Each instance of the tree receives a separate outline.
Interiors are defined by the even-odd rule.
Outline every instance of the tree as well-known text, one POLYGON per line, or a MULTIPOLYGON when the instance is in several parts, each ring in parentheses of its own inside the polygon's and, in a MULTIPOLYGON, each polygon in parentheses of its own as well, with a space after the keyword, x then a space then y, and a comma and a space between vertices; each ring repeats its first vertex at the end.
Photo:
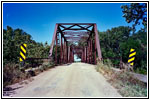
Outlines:
POLYGON ((140 24, 141 22, 144 26, 144 28, 146 32, 147 24, 147 4, 145 3, 132 3, 129 5, 122 5, 121 8, 122 8, 122 12, 124 13, 123 17, 125 17, 127 22, 129 23, 133 22, 133 30, 135 33, 135 26, 140 24))
MULTIPOLYGON (((119 26, 111 29, 104 32, 99 32, 99 34, 101 49, 103 58, 122 58, 122 61, 125 63, 127 63, 129 55, 130 49, 133 48, 136 50, 136 56, 134 65, 134 69, 137 70, 138 70, 139 73, 146 73, 147 67, 147 35, 145 31, 141 30, 134 34, 131 34, 131 30, 132 31, 130 27, 119 26)), ((111 60, 114 65, 119 64, 119 59, 111 59, 111 60)))
POLYGON ((8 63, 19 63, 20 51, 20 45, 24 43, 28 44, 27 45, 27 52, 26 57, 29 58, 33 57, 34 58, 48 58, 48 57, 50 46, 48 46, 47 41, 44 46, 43 43, 39 43, 33 40, 30 34, 29 34, 25 32, 21 29, 15 29, 15 30, 8 26, 7 25, 7 29, 4 29, 3 32, 3 57, 4 65, 8 63))

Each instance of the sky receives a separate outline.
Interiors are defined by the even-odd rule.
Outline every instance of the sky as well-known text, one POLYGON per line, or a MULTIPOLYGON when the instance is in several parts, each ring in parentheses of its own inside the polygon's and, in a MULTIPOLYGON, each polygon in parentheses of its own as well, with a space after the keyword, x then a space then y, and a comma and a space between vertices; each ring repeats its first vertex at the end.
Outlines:
POLYGON ((5 30, 7 26, 11 26, 14 30, 18 28, 23 29, 26 33, 30 34, 35 41, 45 43, 47 40, 48 44, 50 44, 52 40, 54 29, 56 23, 96 23, 99 31, 105 31, 114 27, 121 26, 131 26, 131 24, 128 24, 122 16, 123 16, 122 9, 120 8, 122 4, 123 5, 128 4, 126 3, 4 3, 3 6, 3 27, 5 30))

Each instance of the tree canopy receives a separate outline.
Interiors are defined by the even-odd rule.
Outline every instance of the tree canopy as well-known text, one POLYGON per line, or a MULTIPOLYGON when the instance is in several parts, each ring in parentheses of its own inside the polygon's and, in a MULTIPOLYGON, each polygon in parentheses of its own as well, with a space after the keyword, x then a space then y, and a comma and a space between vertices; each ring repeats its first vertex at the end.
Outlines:
POLYGON ((122 8, 122 12, 124 13, 123 17, 125 17, 126 21, 129 23, 133 22, 133 31, 135 31, 135 26, 141 24, 141 22, 144 26, 145 31, 147 27, 147 4, 145 3, 132 3, 129 5, 122 5, 121 8, 122 8))
POLYGON ((129 55, 129 52, 131 48, 134 48, 136 51, 136 56, 134 65, 134 69, 140 72, 141 73, 146 73, 147 67, 147 33, 145 31, 141 30, 134 34, 131 34, 131 30, 132 31, 130 27, 120 26, 119 26, 106 31, 107 32, 99 32, 99 34, 101 49, 103 58, 121 58, 119 59, 114 59, 112 60, 113 64, 119 64, 120 60, 123 60, 124 63, 127 63, 129 55))
POLYGON ((46 41, 45 44, 36 42, 37 41, 33 40, 30 34, 28 34, 21 29, 15 29, 15 30, 13 29, 9 26, 8 25, 6 30, 5 28, 3 31, 3 55, 4 65, 9 62, 18 63, 19 61, 20 45, 24 43, 28 44, 27 45, 27 55, 25 55, 29 58, 31 57, 38 58, 48 58, 49 50, 50 47, 46 41))

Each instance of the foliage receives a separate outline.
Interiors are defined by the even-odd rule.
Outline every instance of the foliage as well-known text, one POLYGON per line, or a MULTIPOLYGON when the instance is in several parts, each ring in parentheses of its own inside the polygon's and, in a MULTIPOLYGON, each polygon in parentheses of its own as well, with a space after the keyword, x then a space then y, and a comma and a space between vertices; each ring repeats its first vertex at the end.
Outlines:
POLYGON ((105 59, 104 61, 104 65, 105 63, 108 67, 112 67, 113 65, 110 59, 105 59))
POLYGON ((20 47, 21 44, 26 43, 27 45, 27 53, 26 55, 29 59, 30 57, 39 58, 48 58, 49 51, 50 47, 46 41, 45 44, 39 43, 33 40, 31 36, 31 35, 28 34, 21 29, 17 29, 13 30, 11 27, 7 26, 7 29, 4 29, 3 32, 3 57, 4 65, 8 63, 8 62, 11 63, 11 62, 15 63, 19 63, 19 59, 20 47))
POLYGON ((102 55, 105 61, 105 58, 117 58, 115 59, 111 59, 113 64, 116 65, 118 65, 121 59, 124 63, 127 63, 129 55, 129 52, 131 48, 134 48, 136 51, 136 56, 134 65, 134 69, 137 70, 139 71, 137 72, 141 72, 145 74, 146 74, 147 66, 147 33, 145 31, 141 30, 134 34, 131 34, 131 28, 129 27, 119 26, 106 31, 107 32, 99 32, 100 43, 101 47, 102 55))
POLYGON ((7 63, 3 69, 3 82, 4 84, 3 85, 4 87, 13 83, 19 82, 21 80, 25 79, 27 77, 26 74, 21 71, 19 65, 17 64, 12 63, 8 63, 8 65, 7 63))
MULTIPOLYGON (((57 45, 57 61, 59 64, 60 60, 60 45, 57 45)), ((54 45, 53 49, 52 58, 53 56, 53 61, 55 61, 56 55, 56 45, 54 45)))
MULTIPOLYGON (((119 27, 113 28, 110 30, 105 31, 107 32, 99 32, 99 36, 101 48, 102 54, 104 59, 105 58, 121 58, 123 56, 122 53, 123 51, 120 50, 121 44, 125 42, 127 42, 125 41, 129 38, 131 29, 128 27, 121 26, 119 27)), ((116 60, 113 60, 113 64, 117 63, 116 62, 116 60)))
POLYGON ((145 3, 132 3, 129 5, 123 5, 121 6, 122 10, 123 14, 124 13, 123 17, 125 17, 127 22, 129 23, 133 22, 133 28, 135 32, 135 26, 140 24, 141 22, 144 26, 146 30, 147 24, 147 4, 145 3))
POLYGON ((3 69, 3 84, 4 88, 9 85, 19 82, 23 80, 32 77, 30 76, 34 76, 48 69, 53 67, 54 65, 54 63, 52 62, 43 61, 45 62, 37 68, 36 67, 34 71, 33 69, 35 68, 32 69, 31 67, 29 71, 25 71, 25 68, 20 66, 19 64, 10 63, 6 64, 4 68, 3 69))

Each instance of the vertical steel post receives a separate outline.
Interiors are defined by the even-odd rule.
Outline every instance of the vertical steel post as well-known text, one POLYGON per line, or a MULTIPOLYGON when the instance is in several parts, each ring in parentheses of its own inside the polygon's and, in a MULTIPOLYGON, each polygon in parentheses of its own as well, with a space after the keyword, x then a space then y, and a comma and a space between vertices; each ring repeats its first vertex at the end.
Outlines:
POLYGON ((60 48, 61 46, 60 57, 60 63, 62 63, 62 34, 61 36, 61 44, 60 48))
POLYGON ((92 48, 92 37, 91 39, 91 63, 93 62, 93 58, 92 51, 93 53, 92 48))
POLYGON ((95 40, 94 43, 95 44, 94 47, 95 47, 94 50, 94 59, 95 57, 94 61, 95 65, 97 63, 96 56, 96 48, 97 50, 96 45, 96 37, 94 33, 95 40))
POLYGON ((73 54, 73 58, 72 56, 73 61, 71 62, 74 62, 74 52, 73 54))
POLYGON ((70 54, 71 54, 70 61, 71 63, 72 61, 72 48, 70 54))
POLYGON ((88 52, 87 54, 88 49, 87 51, 87 45, 86 48, 86 64, 87 62, 87 58, 88 52))
POLYGON ((71 62, 73 62, 73 51, 72 49, 71 56, 71 62))
POLYGON ((63 43, 64 43, 63 46, 63 61, 65 64, 65 40, 63 39, 64 40, 63 43))
POLYGON ((67 63, 67 42, 65 40, 65 63, 67 63))
POLYGON ((66 41, 64 39, 64 61, 66 64, 66 41))
POLYGON ((88 44, 87 46, 87 64, 88 62, 88 44))
POLYGON ((81 60, 83 63, 83 52, 82 50, 82 55, 81 60))
POLYGON ((55 38, 56 42, 55 53, 55 62, 57 65, 57 34, 59 33, 56 33, 56 37, 55 38))
POLYGON ((89 58, 89 62, 91 65, 91 39, 90 37, 89 44, 89 52, 90 50, 89 55, 90 55, 89 58))
POLYGON ((64 59, 63 57, 64 61, 63 61, 65 64, 65 39, 64 41, 64 47, 63 51, 64 55, 64 59))
POLYGON ((86 47, 84 48, 85 52, 85 61, 83 62, 86 62, 86 47))
POLYGON ((97 25, 95 24, 94 24, 94 30, 95 34, 96 44, 98 55, 98 59, 101 60, 102 58, 102 56, 101 51, 99 38, 97 29, 97 25))
POLYGON ((71 49, 72 49, 70 45, 70 49, 69 55, 70 54, 69 61, 71 64, 71 54, 72 50, 71 49))
POLYGON ((71 64, 72 60, 72 45, 70 48, 70 60, 69 58, 71 64))
POLYGON ((68 63, 68 42, 66 40, 66 63, 68 63))
POLYGON ((91 63, 91 58, 90 60, 91 56, 91 44, 89 40, 89 63, 91 63))
POLYGON ((64 37, 63 40, 63 53, 62 51, 63 55, 63 64, 64 62, 64 54, 65 56, 64 51, 65 51, 64 44, 65 46, 64 37))
POLYGON ((70 46, 68 46, 68 62, 70 62, 70 46))
POLYGON ((90 42, 88 40, 88 63, 90 63, 90 42))
POLYGON ((58 24, 56 24, 55 27, 54 33, 51 46, 49 53, 49 57, 53 56, 52 55, 53 47, 55 43, 56 39, 57 30, 58 26, 58 24))
POLYGON ((72 56, 73 58, 72 49, 71 51, 71 59, 70 59, 72 63, 72 56))
POLYGON ((85 49, 83 47, 83 62, 85 62, 85 49))

